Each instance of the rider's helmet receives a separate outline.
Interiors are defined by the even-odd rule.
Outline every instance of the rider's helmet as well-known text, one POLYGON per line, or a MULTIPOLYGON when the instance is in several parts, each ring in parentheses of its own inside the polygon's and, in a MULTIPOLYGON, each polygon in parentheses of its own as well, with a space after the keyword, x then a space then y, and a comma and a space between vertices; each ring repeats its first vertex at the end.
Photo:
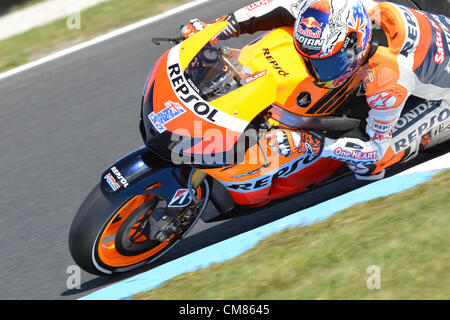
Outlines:
POLYGON ((360 66, 364 64, 370 50, 372 34, 371 23, 368 13, 361 0, 304 0, 299 3, 299 15, 294 26, 294 41, 296 49, 302 56, 308 71, 316 85, 325 88, 338 88, 352 77, 360 66))

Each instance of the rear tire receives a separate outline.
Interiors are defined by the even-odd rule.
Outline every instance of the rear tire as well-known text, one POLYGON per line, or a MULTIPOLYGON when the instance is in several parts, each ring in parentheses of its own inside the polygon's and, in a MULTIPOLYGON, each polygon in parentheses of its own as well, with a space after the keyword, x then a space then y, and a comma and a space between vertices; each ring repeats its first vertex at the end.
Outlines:
POLYGON ((118 198, 106 198, 98 184, 88 195, 78 211, 72 223, 68 238, 69 249, 73 259, 83 270, 96 275, 111 275, 132 270, 159 258, 173 247, 183 237, 192 229, 204 211, 208 202, 209 192, 209 183, 205 180, 199 190, 202 196, 203 204, 196 210, 193 220, 188 227, 178 233, 171 236, 170 241, 157 242, 143 237, 135 242, 136 251, 129 250, 125 252, 124 246, 133 249, 129 240, 133 240, 129 229, 138 229, 130 227, 137 221, 136 210, 142 210, 142 217, 152 214, 151 207, 155 202, 156 195, 138 195, 128 199, 118 198), (131 223, 131 225, 121 226, 126 223, 131 223), (130 239, 126 238, 130 235, 130 239))

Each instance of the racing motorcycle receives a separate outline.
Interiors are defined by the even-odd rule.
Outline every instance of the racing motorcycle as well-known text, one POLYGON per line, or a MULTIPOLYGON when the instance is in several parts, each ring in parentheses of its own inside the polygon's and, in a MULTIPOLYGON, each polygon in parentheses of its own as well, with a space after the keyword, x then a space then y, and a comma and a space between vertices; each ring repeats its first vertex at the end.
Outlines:
MULTIPOLYGON (((292 28, 279 28, 265 34, 239 49, 229 37, 228 22, 223 21, 211 24, 200 32, 177 44, 160 57, 151 70, 143 91, 140 124, 143 146, 120 159, 105 170, 99 182, 83 202, 72 223, 69 236, 69 248, 74 261, 87 272, 102 275, 109 275, 127 271, 152 262, 159 258, 186 236, 200 218, 204 220, 235 210, 261 207, 276 199, 293 196, 347 174, 349 169, 340 161, 320 157, 325 135, 340 134, 354 130, 361 123, 361 117, 352 110, 350 100, 358 96, 360 85, 358 79, 351 79, 337 89, 323 89, 314 85, 300 56, 295 52, 292 28), (266 143, 272 129, 282 127, 301 128, 301 140, 299 146, 288 156, 281 156, 266 143)), ((432 125, 426 119, 413 125, 396 128, 391 149, 380 169, 411 158, 426 146, 432 146, 442 142, 426 131, 432 125)), ((405 123, 425 109, 431 112, 439 107, 439 102, 418 102, 406 111, 405 123)), ((433 121, 444 120, 450 116, 450 110, 444 109, 433 121)))

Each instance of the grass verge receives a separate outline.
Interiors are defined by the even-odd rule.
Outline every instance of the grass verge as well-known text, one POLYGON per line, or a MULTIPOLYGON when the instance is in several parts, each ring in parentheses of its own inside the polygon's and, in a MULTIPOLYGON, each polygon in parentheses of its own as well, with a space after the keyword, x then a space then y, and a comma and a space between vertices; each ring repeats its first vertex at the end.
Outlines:
POLYGON ((237 258, 177 277, 152 290, 135 295, 133 299, 244 299, 388 299, 450 299, 450 239, 449 235, 450 217, 450 169, 426 183, 404 192, 354 206, 324 221, 309 226, 290 229, 266 238, 250 250, 237 258), (381 289, 372 290, 367 288, 368 267, 373 265, 380 266, 381 289))
POLYGON ((83 10, 81 14, 81 30, 71 30, 67 28, 67 18, 60 19, 45 25, 0 41, 0 72, 10 69, 34 60, 49 54, 55 51, 60 50, 93 38, 96 36, 157 14, 179 5, 189 2, 191 0, 111 0, 83 10))

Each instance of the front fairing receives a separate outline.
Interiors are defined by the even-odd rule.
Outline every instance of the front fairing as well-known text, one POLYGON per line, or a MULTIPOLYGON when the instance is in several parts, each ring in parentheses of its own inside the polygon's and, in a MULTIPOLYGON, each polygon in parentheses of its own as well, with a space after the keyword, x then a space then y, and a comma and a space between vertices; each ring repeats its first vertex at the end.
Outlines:
MULTIPOLYGON (((157 61, 150 75, 143 93, 141 121, 141 132, 146 145, 162 154, 168 160, 185 163, 195 157, 195 164, 203 163, 202 155, 207 154, 216 156, 213 162, 208 164, 214 166, 230 164, 225 153, 231 151, 254 117, 260 113, 261 109, 254 109, 253 113, 245 113, 245 117, 239 116, 240 106, 226 101, 226 97, 231 93, 237 92, 250 84, 238 82, 229 77, 221 77, 220 68, 216 67, 216 72, 209 80, 215 81, 220 80, 219 84, 228 84, 231 89, 226 91, 219 87, 214 95, 205 95, 204 77, 194 77, 199 70, 193 67, 201 51, 212 46, 211 39, 220 34, 229 23, 223 22, 210 25, 204 30, 169 50, 157 61)), ((266 107, 271 104, 271 99, 260 105, 266 107)), ((215 48, 220 45, 223 41, 216 41, 215 48)), ((212 67, 207 73, 211 74, 212 67)), ((247 77, 253 76, 248 72, 247 77)))
MULTIPOLYGON (((219 21, 166 52, 156 63, 145 87, 143 96, 141 130, 145 143, 149 148, 175 165, 195 165, 225 186, 232 196, 235 202, 244 205, 259 205, 271 199, 276 199, 288 194, 294 194, 325 179, 336 171, 342 164, 330 159, 319 159, 318 154, 323 141, 309 133, 304 140, 311 146, 316 146, 314 154, 301 152, 291 157, 280 157, 269 148, 257 125, 261 119, 260 113, 274 116, 272 111, 275 106, 296 115, 305 116, 322 116, 337 108, 343 99, 339 92, 316 87, 311 81, 301 58, 297 55, 293 44, 292 28, 282 28, 271 31, 240 50, 237 58, 240 65, 251 70, 250 75, 238 86, 231 81, 229 90, 210 95, 204 90, 201 77, 195 78, 192 72, 186 78, 186 70, 195 65, 195 57, 229 24, 219 21)), ((215 72, 207 80, 215 81, 220 74, 220 68, 215 67, 215 72)))
POLYGON ((292 39, 292 28, 281 28, 268 33, 240 50, 228 40, 219 40, 229 22, 219 22, 213 24, 166 52, 156 63, 144 89, 141 128, 146 145, 162 154, 172 162, 187 163, 196 157, 195 163, 201 163, 213 166, 220 166, 237 163, 239 156, 229 157, 228 153, 235 151, 237 143, 245 139, 242 134, 251 127, 258 115, 274 105, 279 106, 293 113, 307 116, 328 90, 316 87, 311 81, 300 57, 296 54, 292 39), (219 50, 227 47, 231 48, 229 58, 235 64, 228 68, 214 62, 205 69, 201 69, 199 54, 206 49, 215 48, 219 50), (298 107, 298 95, 306 92, 310 95, 310 105, 298 107))

